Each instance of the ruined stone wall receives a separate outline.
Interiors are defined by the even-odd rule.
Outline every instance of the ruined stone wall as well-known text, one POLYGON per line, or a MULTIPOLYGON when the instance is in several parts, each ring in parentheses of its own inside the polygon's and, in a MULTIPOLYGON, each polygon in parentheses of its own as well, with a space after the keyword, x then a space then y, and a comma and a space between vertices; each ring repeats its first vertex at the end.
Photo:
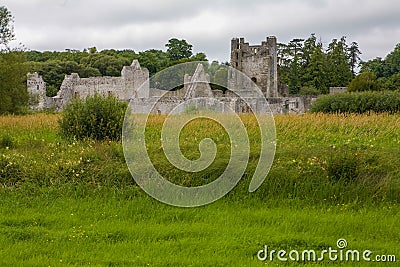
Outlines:
POLYGON ((149 89, 149 71, 145 68, 141 68, 140 64, 139 64, 138 60, 134 60, 130 66, 124 66, 121 72, 121 77, 125 83, 125 92, 122 93, 126 100, 132 97, 136 97, 147 98, 150 96, 149 89))
POLYGON ((28 73, 27 76, 27 89, 30 96, 30 101, 29 99, 31 109, 38 110, 45 108, 46 102, 46 84, 41 76, 36 72, 32 73, 28 73))
POLYGON ((309 102, 306 102, 302 97, 278 98, 266 98, 269 105, 265 105, 265 100, 258 98, 246 98, 242 99, 237 97, 216 97, 217 102, 210 98, 201 98, 193 99, 189 104, 185 105, 185 99, 178 97, 164 97, 136 98, 131 100, 131 106, 133 113, 142 114, 169 114, 173 109, 174 112, 183 113, 190 109, 189 105, 194 105, 195 108, 202 107, 212 107, 213 110, 221 112, 226 112, 225 105, 231 109, 238 113, 248 113, 252 112, 263 113, 269 113, 270 111, 274 114, 301 114, 307 111, 309 107, 309 102))
MULTIPOLYGON (((258 85, 266 97, 278 97, 278 77, 277 54, 277 42, 276 37, 268 37, 266 41, 263 41, 261 45, 255 45, 251 46, 245 42, 244 38, 234 38, 231 42, 231 66, 236 69, 246 74, 254 82, 258 85)), ((228 76, 230 80, 229 84, 235 84, 239 86, 243 82, 237 80, 237 77, 233 74, 229 72, 228 76)), ((246 88, 246 84, 240 87, 246 88)))
POLYGON ((331 87, 330 86, 329 91, 330 94, 343 93, 347 92, 348 88, 349 87, 331 87))
POLYGON ((130 98, 135 97, 139 97, 146 98, 150 97, 149 86, 149 71, 145 68, 141 68, 138 61, 134 60, 131 66, 126 66, 122 69, 120 77, 110 77, 106 76, 102 77, 80 78, 78 74, 74 73, 70 75, 66 75, 64 80, 56 97, 54 97, 54 103, 59 111, 73 98, 80 98, 84 99, 88 96, 99 94, 105 96, 112 95, 123 101, 129 101, 130 98))
POLYGON ((178 90, 168 91, 160 89, 154 88, 150 88, 149 97, 159 97, 163 96, 168 97, 179 97, 183 98, 187 89, 184 88, 178 90))
POLYGON ((74 73, 70 75, 66 75, 64 80, 61 86, 57 97, 63 99, 62 104, 65 105, 70 99, 75 98, 80 98, 84 99, 88 96, 91 96, 95 94, 100 94, 105 96, 109 95, 113 95, 117 97, 122 100, 129 100, 129 99, 133 93, 133 90, 129 90, 125 85, 125 80, 121 77, 100 77, 84 78, 80 78, 78 74, 74 73))

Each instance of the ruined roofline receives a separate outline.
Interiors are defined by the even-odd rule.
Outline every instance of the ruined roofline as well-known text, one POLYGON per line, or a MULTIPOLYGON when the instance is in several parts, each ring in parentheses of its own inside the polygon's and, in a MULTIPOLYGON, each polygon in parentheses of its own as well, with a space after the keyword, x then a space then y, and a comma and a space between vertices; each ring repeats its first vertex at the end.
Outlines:
POLYGON ((241 37, 236 37, 232 38, 231 42, 237 42, 239 44, 246 45, 252 47, 258 47, 269 44, 269 43, 274 42, 276 43, 277 41, 277 37, 273 35, 272 35, 265 38, 267 39, 260 44, 252 44, 252 45, 245 41, 245 38, 241 37))
POLYGON ((196 69, 194 73, 191 77, 191 79, 188 85, 187 91, 185 93, 184 98, 187 99, 192 97, 195 95, 199 85, 201 82, 206 88, 206 92, 205 93, 210 97, 212 97, 213 93, 212 95, 211 87, 209 86, 209 82, 207 78, 207 74, 205 73, 203 65, 199 63, 196 68, 196 69))

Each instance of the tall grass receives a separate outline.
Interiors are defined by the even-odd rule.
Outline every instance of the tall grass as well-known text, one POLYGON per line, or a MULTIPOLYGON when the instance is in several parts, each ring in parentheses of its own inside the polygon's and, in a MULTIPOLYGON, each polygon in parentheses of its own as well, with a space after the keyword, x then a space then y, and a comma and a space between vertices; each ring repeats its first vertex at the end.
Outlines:
MULTIPOLYGON (((263 185, 254 194, 249 194, 247 189, 258 161, 259 151, 259 135, 254 117, 250 115, 243 115, 242 119, 247 127, 251 146, 250 161, 241 182, 227 197, 234 199, 252 198, 263 199, 278 199, 297 198, 312 202, 329 201, 345 203, 354 201, 365 202, 387 200, 398 202, 400 198, 400 179, 398 150, 400 152, 400 116, 385 114, 359 115, 343 115, 306 114, 301 116, 287 115, 275 117, 277 132, 277 148, 275 161, 271 170, 263 185)), ((0 181, 4 187, 19 187, 23 184, 29 183, 40 186, 60 186, 64 184, 82 185, 88 188, 115 187, 122 189, 135 184, 126 166, 120 142, 109 141, 70 141, 60 138, 57 123, 58 115, 49 115, 40 114, 22 117, 0 117, 0 181)), ((191 122, 180 134, 180 144, 183 154, 192 159, 199 158, 198 144, 203 138, 210 137, 216 142, 218 150, 217 158, 211 166, 204 171, 194 174, 181 171, 170 164, 163 153, 160 136, 164 116, 151 116, 148 122, 146 136, 149 154, 153 163, 161 174, 174 183, 189 186, 202 185, 216 179, 224 170, 229 161, 230 151, 229 137, 220 125, 200 120, 191 122)))
MULTIPOLYGON (((268 265, 281 266, 282 262, 257 261, 257 252, 266 245, 271 249, 299 250, 312 249, 320 251, 329 247, 335 248, 336 240, 343 237, 349 242, 349 249, 372 250, 373 254, 399 255, 399 223, 400 178, 398 153, 400 149, 400 116, 384 114, 360 115, 338 115, 316 114, 276 116, 277 138, 277 151, 274 165, 262 186, 253 194, 246 192, 258 158, 259 143, 255 120, 252 116, 242 116, 249 133, 251 144, 250 162, 242 180, 228 196, 205 207, 187 209, 168 206, 151 198, 135 185, 126 166, 120 142, 65 140, 59 137, 58 116, 37 114, 23 117, 0 117, 0 172, 0 266, 264 266, 268 265), (351 168, 343 168, 348 163, 351 168)), ((229 140, 223 129, 217 124, 209 124, 201 120, 190 123, 181 133, 180 143, 183 153, 190 158, 199 157, 198 144, 203 137, 213 137, 219 149, 218 158, 208 171, 192 175, 176 170, 165 160, 159 138, 164 116, 151 116, 147 129, 148 152, 157 168, 173 182, 190 186, 208 182, 217 177, 229 157, 229 140)), ((378 266, 376 262, 336 262, 322 261, 317 266, 378 266)), ((311 262, 289 263, 289 266, 316 266, 311 262)), ((397 261, 384 266, 398 266, 397 261)))

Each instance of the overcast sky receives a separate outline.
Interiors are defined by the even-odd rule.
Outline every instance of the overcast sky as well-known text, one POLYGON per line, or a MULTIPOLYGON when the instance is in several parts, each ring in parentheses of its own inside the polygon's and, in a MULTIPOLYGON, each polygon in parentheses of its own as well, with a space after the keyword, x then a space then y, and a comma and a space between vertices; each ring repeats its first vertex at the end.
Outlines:
POLYGON ((192 44, 195 52, 205 52, 210 60, 229 61, 230 40, 234 37, 243 37, 252 44, 258 44, 268 36, 273 35, 277 36, 279 42, 287 42, 294 38, 306 38, 313 32, 326 44, 334 38, 347 37, 348 42, 355 41, 359 43, 363 60, 379 57, 385 57, 400 41, 400 0, 246 0, 204 0, 200 1, 178 0, 167 1, 145 0, 141 1, 127 0, 0 0, 0 6, 5 5, 15 17, 15 30, 18 42, 33 50, 52 50, 62 51, 67 48, 83 50, 81 49, 95 46, 100 50, 108 48, 121 49, 133 49, 137 52, 153 48, 165 50, 164 44, 173 37, 185 39, 192 44))

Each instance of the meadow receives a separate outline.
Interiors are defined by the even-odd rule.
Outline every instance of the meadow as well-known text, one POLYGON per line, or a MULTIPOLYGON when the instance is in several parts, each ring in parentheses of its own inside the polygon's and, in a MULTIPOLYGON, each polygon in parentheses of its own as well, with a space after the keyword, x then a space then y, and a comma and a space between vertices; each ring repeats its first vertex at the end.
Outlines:
MULTIPOLYGON (((258 134, 251 116, 243 114, 242 118, 248 130, 251 143, 250 161, 242 179, 232 192, 212 204, 197 208, 178 208, 163 204, 146 195, 135 183, 126 166, 121 143, 112 141, 66 140, 61 137, 58 124, 59 114, 36 114, 25 116, 4 116, 0 118, 0 266, 283 266, 332 266, 396 266, 396 263, 328 261, 304 262, 259 261, 256 253, 267 245, 272 249, 296 250, 337 248, 336 241, 341 238, 347 239, 349 249, 371 250, 374 254, 400 256, 400 170, 400 116, 396 114, 371 114, 367 115, 329 114, 284 115, 275 117, 277 132, 277 147, 275 161, 269 174, 261 187, 254 194, 247 191, 258 157, 258 134)), ((198 158, 198 140, 211 136, 219 148, 216 161, 207 169, 194 175, 174 169, 163 156, 159 133, 164 117, 156 115, 150 119, 147 131, 148 150, 152 161, 159 171, 175 183, 188 186, 194 186, 207 183, 218 177, 230 158, 227 134, 217 125, 206 126, 205 121, 195 121, 185 128, 180 137, 181 148, 188 158, 198 158)))

